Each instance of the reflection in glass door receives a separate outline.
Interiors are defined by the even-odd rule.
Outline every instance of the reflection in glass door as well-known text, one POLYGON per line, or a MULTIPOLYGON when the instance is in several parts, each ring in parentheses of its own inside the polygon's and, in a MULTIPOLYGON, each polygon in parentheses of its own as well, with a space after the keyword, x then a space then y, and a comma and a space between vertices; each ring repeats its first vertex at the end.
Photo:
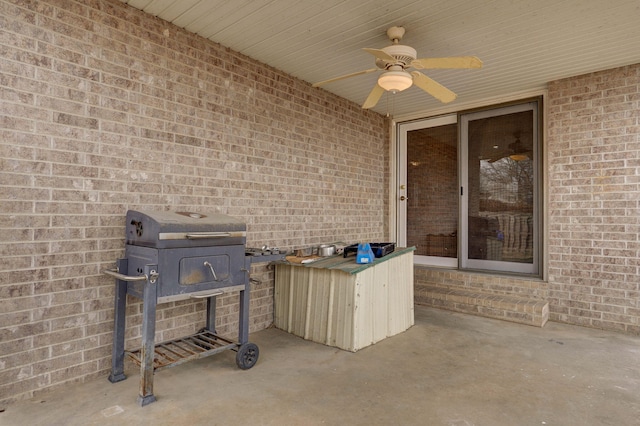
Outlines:
POLYGON ((457 120, 455 116, 434 119, 403 125, 399 136, 401 159, 400 191, 399 205, 404 211, 406 246, 416 246, 416 263, 425 263, 446 266, 457 266, 457 258, 459 205, 458 184, 458 154, 457 120))

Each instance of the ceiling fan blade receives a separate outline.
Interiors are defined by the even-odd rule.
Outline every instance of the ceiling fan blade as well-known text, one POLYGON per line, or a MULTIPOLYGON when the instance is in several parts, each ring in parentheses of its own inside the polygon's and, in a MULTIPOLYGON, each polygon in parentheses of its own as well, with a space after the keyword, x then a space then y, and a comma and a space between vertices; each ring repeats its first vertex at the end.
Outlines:
POLYGON ((456 99, 457 95, 445 87, 418 71, 414 71, 410 73, 413 77, 413 83, 420 88, 442 102, 447 103, 452 101, 456 99))
POLYGON ((353 73, 337 77, 327 80, 319 82, 312 84, 312 87, 318 87, 322 85, 337 81, 348 78, 373 72, 380 70, 377 68, 372 68, 374 69, 370 69, 353 73))
POLYGON ((385 91, 380 85, 376 84, 370 93, 362 106, 363 109, 367 109, 372 108, 376 105, 381 97, 385 91))
POLYGON ((421 69, 468 68, 481 68, 483 64, 481 60, 474 56, 465 56, 461 57, 430 58, 417 59, 412 61, 411 64, 414 68, 421 69))
POLYGON ((392 56, 383 50, 379 49, 365 48, 363 50, 373 55, 377 58, 384 61, 394 63, 396 62, 396 59, 392 56))

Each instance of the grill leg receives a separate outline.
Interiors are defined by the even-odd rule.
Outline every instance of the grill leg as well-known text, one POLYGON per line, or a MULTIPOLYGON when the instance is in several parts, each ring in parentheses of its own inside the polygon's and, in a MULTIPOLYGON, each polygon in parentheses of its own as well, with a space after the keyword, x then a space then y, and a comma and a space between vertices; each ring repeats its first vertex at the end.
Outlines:
MULTIPOLYGON (((154 342, 155 334, 156 310, 157 300, 157 285, 155 281, 152 283, 149 279, 144 283, 143 294, 142 344, 141 350, 140 393, 138 399, 138 405, 144 406, 156 401, 153 391, 153 383, 155 346, 154 342)), ((145 265, 145 274, 150 278, 152 270, 157 271, 157 265, 145 265)))
POLYGON ((244 290, 239 292, 239 325, 238 329, 239 335, 238 339, 240 345, 248 342, 248 335, 249 319, 250 289, 250 285, 251 284, 247 283, 244 290))
MULTIPOLYGON (((114 316, 114 330, 112 352, 112 362, 111 373, 108 378, 111 383, 115 383, 126 379, 124 372, 124 346, 125 324, 125 314, 126 302, 127 282, 116 279, 115 311, 114 316)), ((119 271, 127 271, 127 259, 118 259, 117 266, 119 271)))
POLYGON ((206 329, 214 334, 216 334, 215 326, 216 312, 216 296, 212 296, 207 298, 207 306, 206 329))

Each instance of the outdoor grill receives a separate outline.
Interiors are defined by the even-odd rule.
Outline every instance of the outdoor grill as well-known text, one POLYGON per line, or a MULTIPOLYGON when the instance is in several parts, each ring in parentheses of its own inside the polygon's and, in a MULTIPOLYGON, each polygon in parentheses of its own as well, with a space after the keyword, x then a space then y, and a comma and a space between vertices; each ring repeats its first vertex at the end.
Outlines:
POLYGON ((246 224, 232 217, 216 213, 145 211, 129 210, 126 217, 125 257, 117 260, 117 269, 103 271, 116 279, 115 310, 112 367, 109 379, 112 383, 124 380, 124 358, 126 353, 140 368, 141 378, 138 402, 142 407, 156 400, 153 394, 153 373, 159 369, 174 366, 192 359, 206 357, 225 350, 236 350, 236 363, 240 369, 249 369, 257 362, 259 351, 255 344, 248 342, 250 283, 249 274, 251 263, 279 260, 285 256, 264 251, 246 253, 246 224), (192 298, 207 298, 206 326, 197 333, 182 338, 155 344, 154 340, 157 304, 192 298), (219 336, 215 330, 216 297, 224 293, 239 292, 239 321, 237 342, 219 336), (132 351, 124 351, 126 294, 143 300, 142 337, 141 349, 132 351))

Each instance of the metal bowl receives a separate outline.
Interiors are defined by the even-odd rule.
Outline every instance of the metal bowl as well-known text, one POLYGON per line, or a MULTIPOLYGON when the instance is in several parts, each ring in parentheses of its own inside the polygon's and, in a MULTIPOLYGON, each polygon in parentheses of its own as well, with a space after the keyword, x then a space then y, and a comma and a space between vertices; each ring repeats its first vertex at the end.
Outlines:
POLYGON ((323 244, 318 247, 318 255, 322 257, 326 257, 335 255, 336 249, 335 245, 323 244))

